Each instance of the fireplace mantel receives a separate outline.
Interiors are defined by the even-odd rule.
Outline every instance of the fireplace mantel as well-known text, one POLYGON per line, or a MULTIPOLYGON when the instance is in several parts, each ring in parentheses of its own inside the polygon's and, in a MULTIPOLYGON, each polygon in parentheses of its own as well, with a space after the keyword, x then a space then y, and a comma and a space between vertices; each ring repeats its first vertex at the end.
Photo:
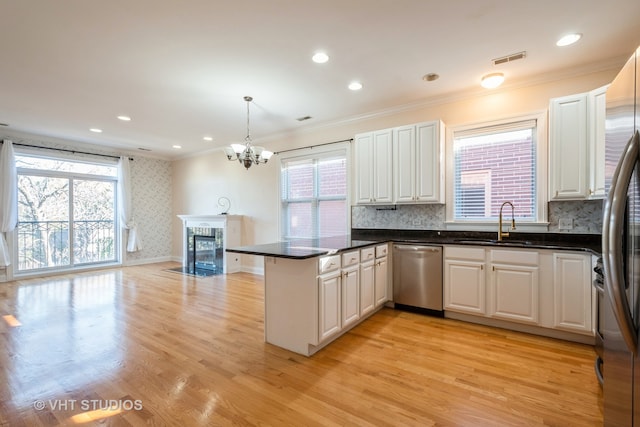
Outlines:
POLYGON ((187 268, 189 265, 189 254, 193 244, 190 240, 189 228, 212 229, 223 229, 223 238, 224 266, 224 274, 237 272, 241 270, 241 263, 239 254, 227 253, 226 247, 241 246, 241 233, 242 215, 176 215, 183 221, 183 254, 182 252, 183 267, 187 268))

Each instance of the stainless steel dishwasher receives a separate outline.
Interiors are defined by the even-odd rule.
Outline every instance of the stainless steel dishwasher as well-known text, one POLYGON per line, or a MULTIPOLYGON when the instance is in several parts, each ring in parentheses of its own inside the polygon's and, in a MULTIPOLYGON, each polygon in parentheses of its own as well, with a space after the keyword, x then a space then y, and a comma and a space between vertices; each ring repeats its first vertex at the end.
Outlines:
POLYGON ((438 246, 415 244, 393 244, 393 301, 397 308, 420 312, 443 317, 443 282, 442 247, 438 246))

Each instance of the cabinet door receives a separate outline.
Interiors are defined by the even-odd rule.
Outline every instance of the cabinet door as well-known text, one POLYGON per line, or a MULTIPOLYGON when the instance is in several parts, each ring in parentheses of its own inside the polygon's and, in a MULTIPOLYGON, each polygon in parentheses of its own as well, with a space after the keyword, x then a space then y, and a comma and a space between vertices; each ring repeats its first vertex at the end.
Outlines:
POLYGON ((552 100, 550 110, 550 193, 552 200, 573 199, 584 199, 588 196, 587 167, 588 150, 587 129, 587 94, 580 94, 552 100))
POLYGON ((375 302, 374 285, 375 281, 374 268, 374 261, 371 261, 361 264, 360 287, 360 315, 362 316, 374 310, 375 306, 375 302))
POLYGON ((445 259, 444 265, 445 269, 444 275, 445 281, 444 285, 445 297, 445 309, 461 312, 484 315, 485 313, 485 274, 483 262, 459 260, 455 259, 445 259))
POLYGON ((589 197, 593 199, 605 198, 605 134, 606 106, 606 90, 607 86, 589 92, 589 101, 588 105, 589 109, 589 174, 590 182, 589 197))
POLYGON ((357 321, 360 317, 360 311, 359 307, 360 303, 359 293, 360 295, 359 265, 356 265, 348 269, 343 270, 342 277, 342 326, 343 328, 357 321))
POLYGON ((555 328, 590 334, 594 334, 594 305, 595 299, 593 295, 594 291, 591 282, 591 261, 589 255, 566 253, 553 253, 554 281, 554 324, 555 328))
POLYGON ((415 186, 416 178, 416 143, 415 126, 406 126, 395 128, 393 134, 394 158, 394 170, 395 188, 394 197, 396 203, 408 203, 415 202, 416 198, 416 190, 415 186))
POLYGON ((326 275, 319 276, 318 280, 319 294, 319 307, 318 340, 319 342, 333 335, 341 330, 341 271, 337 271, 326 275))
POLYGON ((538 303, 539 299, 538 282, 538 267, 492 264, 490 293, 492 297, 490 315, 497 318, 528 323, 537 324, 539 316, 538 303))
POLYGON ((373 149, 373 133, 360 134, 355 136, 355 163, 356 175, 355 179, 356 183, 356 203, 361 204, 369 204, 373 203, 374 194, 373 191, 373 170, 374 166, 373 149))
POLYGON ((374 276, 375 296, 375 307, 379 306, 385 303, 388 299, 387 291, 388 283, 388 268, 387 257, 376 259, 375 264, 374 276))
POLYGON ((373 174, 373 199, 374 203, 393 203, 393 185, 392 154, 393 150, 392 143, 392 129, 377 131, 373 133, 373 147, 374 151, 373 158, 374 163, 373 174))
POLYGON ((415 179, 415 200, 422 202, 442 202, 441 195, 441 188, 443 185, 443 180, 440 155, 442 148, 442 133, 443 131, 440 120, 435 122, 424 123, 416 126, 416 148, 415 152, 417 161, 415 179))

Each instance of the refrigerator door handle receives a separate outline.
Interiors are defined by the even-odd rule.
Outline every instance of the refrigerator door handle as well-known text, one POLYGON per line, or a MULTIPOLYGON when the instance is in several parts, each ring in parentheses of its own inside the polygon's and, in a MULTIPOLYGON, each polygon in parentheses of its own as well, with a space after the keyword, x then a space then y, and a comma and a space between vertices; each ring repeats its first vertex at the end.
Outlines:
POLYGON ((627 201, 627 194, 634 169, 638 159, 640 140, 640 135, 637 130, 626 146, 621 160, 618 164, 612 180, 604 211, 603 236, 603 262, 606 291, 611 297, 614 314, 625 342, 631 353, 636 355, 637 343, 637 333, 625 289, 625 278, 622 241, 624 231, 625 219, 624 215, 627 201))

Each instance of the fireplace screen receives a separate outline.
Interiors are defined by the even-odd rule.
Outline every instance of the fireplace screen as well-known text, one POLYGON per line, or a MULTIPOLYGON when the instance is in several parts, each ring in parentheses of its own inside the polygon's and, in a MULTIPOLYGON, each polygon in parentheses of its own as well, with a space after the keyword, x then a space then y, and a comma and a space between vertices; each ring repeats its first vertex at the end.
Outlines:
POLYGON ((203 275, 224 274, 224 269, 223 228, 213 228, 189 227, 187 236, 188 240, 187 263, 186 267, 190 274, 203 275))

